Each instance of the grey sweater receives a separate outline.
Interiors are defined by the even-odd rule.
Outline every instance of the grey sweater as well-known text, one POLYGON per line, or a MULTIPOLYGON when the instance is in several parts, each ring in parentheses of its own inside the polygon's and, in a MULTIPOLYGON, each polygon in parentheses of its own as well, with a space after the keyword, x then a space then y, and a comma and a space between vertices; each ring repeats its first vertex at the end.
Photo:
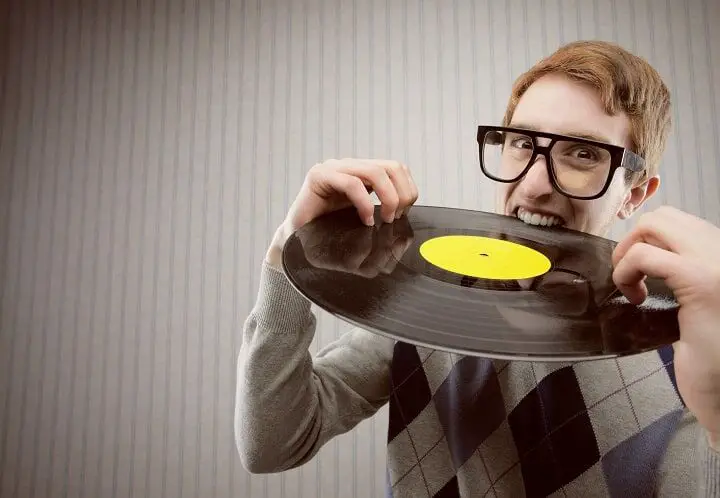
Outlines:
POLYGON ((293 288, 282 272, 263 263, 258 298, 245 323, 238 361, 235 424, 237 445, 244 467, 255 473, 279 472, 307 463, 330 438, 348 431, 389 402, 387 496, 585 496, 674 496, 720 497, 720 455, 709 446, 700 426, 681 400, 673 376, 672 347, 626 358, 568 364, 494 361, 430 350, 395 341, 355 328, 312 356, 309 351, 317 322, 310 303, 293 288))

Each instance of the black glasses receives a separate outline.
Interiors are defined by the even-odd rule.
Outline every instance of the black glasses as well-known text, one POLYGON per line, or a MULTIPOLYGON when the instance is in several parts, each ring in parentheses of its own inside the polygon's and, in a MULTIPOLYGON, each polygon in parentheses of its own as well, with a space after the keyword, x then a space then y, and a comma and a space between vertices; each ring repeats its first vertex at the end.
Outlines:
POLYGON ((507 183, 518 181, 527 173, 540 155, 544 155, 549 178, 554 188, 567 197, 586 200, 599 198, 606 192, 617 169, 623 168, 634 173, 642 171, 644 167, 644 159, 635 153, 623 147, 583 138, 572 137, 523 129, 497 126, 479 126, 477 133, 481 169, 485 175, 496 181, 507 183))

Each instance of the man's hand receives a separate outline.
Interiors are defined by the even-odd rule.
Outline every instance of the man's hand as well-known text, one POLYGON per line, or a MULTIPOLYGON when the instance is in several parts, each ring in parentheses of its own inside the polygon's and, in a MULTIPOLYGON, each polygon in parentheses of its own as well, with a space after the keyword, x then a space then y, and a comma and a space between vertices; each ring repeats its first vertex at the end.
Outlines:
POLYGON ((614 280, 619 289, 632 303, 641 304, 648 295, 644 282, 646 276, 662 278, 673 292, 680 306, 679 310, 680 340, 674 344, 674 366, 679 390, 688 407, 706 430, 710 444, 718 450, 720 429, 720 228, 704 220, 670 207, 663 207, 653 212, 642 215, 638 223, 617 246, 613 254, 614 280))
POLYGON ((374 205, 370 194, 375 193, 380 201, 382 219, 388 224, 401 217, 418 198, 418 190, 408 167, 396 161, 384 160, 345 159, 333 160, 314 165, 307 174, 305 180, 284 221, 276 232, 266 258, 269 263, 279 267, 280 254, 286 241, 297 229, 324 214, 354 205, 362 222, 369 226, 373 224, 374 205))

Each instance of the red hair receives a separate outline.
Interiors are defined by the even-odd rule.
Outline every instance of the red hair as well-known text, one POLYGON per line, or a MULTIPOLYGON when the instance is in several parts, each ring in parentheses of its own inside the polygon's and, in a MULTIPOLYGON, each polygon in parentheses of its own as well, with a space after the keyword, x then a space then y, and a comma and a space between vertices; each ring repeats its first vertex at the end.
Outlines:
POLYGON ((503 121, 505 127, 510 123, 515 109, 520 99, 529 86, 544 75, 553 73, 562 74, 575 80, 590 85, 598 91, 606 112, 611 116, 623 111, 628 116, 631 130, 631 148, 646 160, 646 167, 640 178, 645 179, 657 173, 671 127, 671 104, 670 93, 659 74, 648 62, 613 43, 602 41, 577 41, 565 45, 536 64, 515 81, 503 121))

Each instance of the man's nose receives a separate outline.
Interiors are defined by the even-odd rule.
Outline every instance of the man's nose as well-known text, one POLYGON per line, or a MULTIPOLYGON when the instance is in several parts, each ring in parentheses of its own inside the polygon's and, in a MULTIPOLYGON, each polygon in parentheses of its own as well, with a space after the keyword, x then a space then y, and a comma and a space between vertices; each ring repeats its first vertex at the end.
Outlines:
POLYGON ((554 190, 548 174, 545 156, 539 155, 527 173, 522 179, 519 186, 523 194, 528 198, 533 199, 552 194, 554 190))

